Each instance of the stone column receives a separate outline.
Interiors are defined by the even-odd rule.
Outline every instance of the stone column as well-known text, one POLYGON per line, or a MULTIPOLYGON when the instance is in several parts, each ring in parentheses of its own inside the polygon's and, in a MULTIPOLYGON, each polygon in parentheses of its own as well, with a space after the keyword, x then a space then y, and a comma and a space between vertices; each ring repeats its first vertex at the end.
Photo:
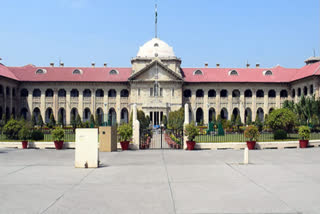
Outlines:
POLYGON ((267 114, 268 112, 269 105, 268 98, 268 94, 264 94, 264 105, 263 110, 264 108, 264 114, 267 114))
POLYGON ((244 123, 245 119, 245 101, 244 94, 244 90, 240 90, 240 107, 239 105, 240 109, 239 108, 240 112, 241 121, 244 123))
POLYGON ((58 89, 56 88, 54 88, 53 93, 54 93, 53 96, 53 114, 56 121, 58 121, 58 109, 59 107, 58 98, 57 94, 58 96, 58 89))
POLYGON ((276 108, 280 108, 281 107, 280 100, 280 91, 278 90, 276 90, 276 108))
POLYGON ((82 121, 83 119, 83 90, 81 87, 79 90, 79 102, 78 109, 78 113, 82 121))
POLYGON ((96 93, 95 95, 96 91, 96 89, 94 88, 92 89, 91 104, 91 112, 95 118, 96 108, 96 104, 95 102, 96 98, 95 100, 96 95, 95 97, 96 93))
POLYGON ((216 92, 216 117, 220 114, 221 110, 221 104, 220 106, 221 101, 220 98, 221 100, 220 95, 220 89, 217 89, 216 92))
POLYGON ((3 99, 4 97, 3 104, 3 113, 6 114, 7 113, 6 110, 8 104, 7 101, 6 86, 7 85, 3 85, 3 99))
MULTIPOLYGON (((13 101, 12 90, 13 89, 9 88, 9 106, 11 114, 13 114, 12 109, 13 105, 13 101)), ((11 118, 11 115, 10 116, 11 118)))
POLYGON ((133 106, 133 135, 132 140, 133 138, 133 144, 131 148, 134 149, 139 149, 140 137, 140 124, 137 118, 137 107, 135 103, 133 106))
POLYGON ((230 120, 231 118, 232 113, 233 109, 232 108, 233 105, 232 98, 233 100, 232 95, 232 91, 228 91, 228 103, 227 107, 228 113, 228 118, 226 119, 230 120))
POLYGON ((116 108, 115 106, 116 112, 116 119, 118 124, 120 124, 121 116, 121 97, 120 95, 121 91, 119 91, 117 92, 116 101, 116 108))
POLYGON ((255 89, 253 89, 252 104, 252 121, 255 121, 257 108, 256 109, 257 99, 256 94, 257 90, 255 89))
POLYGON ((65 108, 66 112, 66 123, 67 125, 70 124, 71 107, 71 102, 70 89, 66 89, 66 110, 65 108))
MULTIPOLYGON (((185 114, 184 125, 184 131, 186 126, 188 124, 189 124, 190 119, 189 116, 189 106, 187 102, 184 107, 184 114, 185 112, 184 116, 185 114)), ((186 144, 187 140, 187 136, 185 136, 185 131, 183 132, 184 136, 183 141, 184 141, 183 145, 183 149, 187 149, 187 142, 186 144)))
POLYGON ((208 94, 208 90, 204 90, 204 94, 203 107, 204 114, 202 115, 204 116, 203 120, 204 124, 208 124, 209 123, 208 114, 209 109, 208 94))
POLYGON ((41 90, 40 103, 40 112, 44 123, 46 122, 45 119, 46 104, 45 97, 45 90, 41 89, 39 90, 41 90))

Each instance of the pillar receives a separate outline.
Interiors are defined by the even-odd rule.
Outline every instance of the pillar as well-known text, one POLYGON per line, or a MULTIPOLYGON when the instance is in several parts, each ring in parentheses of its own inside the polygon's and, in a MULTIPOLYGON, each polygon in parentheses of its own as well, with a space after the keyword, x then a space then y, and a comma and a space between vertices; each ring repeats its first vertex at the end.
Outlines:
POLYGON ((203 109, 203 118, 204 116, 203 120, 204 124, 209 124, 209 117, 208 119, 209 114, 208 113, 209 109, 208 94, 208 90, 204 90, 204 94, 203 109))
POLYGON ((66 90, 66 110, 65 108, 66 112, 66 124, 70 124, 71 106, 71 101, 70 90, 66 90))
POLYGON ((244 90, 240 90, 240 101, 239 108, 241 120, 244 124, 245 118, 245 101, 244 94, 244 90))
POLYGON ((45 122, 45 115, 46 107, 45 94, 45 90, 39 89, 41 90, 40 103, 40 113, 42 117, 44 124, 45 122))
POLYGON ((256 117, 256 113, 257 109, 256 105, 257 103, 257 99, 256 94, 257 90, 255 89, 253 89, 252 104, 252 121, 254 121, 256 117))
POLYGON ((133 134, 132 138, 133 140, 133 144, 132 148, 135 149, 139 149, 140 137, 140 124, 137 118, 137 107, 135 103, 133 106, 133 134))

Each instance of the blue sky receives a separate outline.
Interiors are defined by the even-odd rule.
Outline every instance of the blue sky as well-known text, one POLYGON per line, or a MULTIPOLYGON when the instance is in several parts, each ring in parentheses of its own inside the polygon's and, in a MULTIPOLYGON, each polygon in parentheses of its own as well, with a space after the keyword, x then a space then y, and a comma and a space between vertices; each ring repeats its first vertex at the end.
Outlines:
MULTIPOLYGON (((320 41, 320 0, 314 0, 178 0, 158 0, 158 7, 159 37, 173 47, 177 56, 181 58, 183 67, 203 67, 204 62, 208 62, 210 67, 214 67, 216 63, 220 63, 223 67, 244 67, 247 59, 251 65, 259 63, 264 67, 272 67, 278 64, 287 67, 302 67, 305 59, 312 55, 314 47, 319 56, 320 41)), ((105 61, 111 66, 124 67, 130 66, 130 61, 137 53, 139 47, 154 36, 154 0, 63 0, 31 0, 25 1, 19 0, 0 0, 0 56, 5 64, 9 66, 20 66, 28 64, 34 64, 38 66, 48 66, 50 62, 58 63, 60 58, 68 66, 89 66, 93 60, 98 66, 102 66, 105 61)))

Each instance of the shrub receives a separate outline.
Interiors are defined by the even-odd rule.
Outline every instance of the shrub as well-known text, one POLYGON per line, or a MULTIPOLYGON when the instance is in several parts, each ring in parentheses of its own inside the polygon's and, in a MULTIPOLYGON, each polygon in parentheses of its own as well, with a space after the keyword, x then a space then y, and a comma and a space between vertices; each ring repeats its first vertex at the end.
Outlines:
POLYGON ((250 139, 250 141, 258 141, 258 139, 260 135, 260 133, 257 127, 252 125, 249 126, 245 129, 244 134, 245 137, 250 139))
POLYGON ((310 134, 311 132, 309 127, 307 126, 300 126, 299 129, 299 136, 300 136, 302 140, 309 140, 310 138, 310 134))
POLYGON ((274 133, 274 140, 280 140, 287 139, 287 132, 284 130, 278 129, 280 130, 275 130, 274 133))
POLYGON ((297 119, 295 114, 290 110, 286 108, 281 108, 283 109, 277 109, 271 112, 269 116, 268 117, 267 125, 274 130, 274 131, 279 129, 284 130, 288 132, 292 130, 295 124, 295 122, 297 119))
POLYGON ((25 127, 22 127, 18 133, 19 139, 25 141, 29 139, 30 139, 30 131, 27 127, 23 126, 25 127))
POLYGON ((118 134, 120 137, 120 141, 129 141, 132 137, 132 126, 129 124, 123 124, 119 126, 117 130, 118 134))
POLYGON ((185 127, 185 135, 187 136, 188 140, 188 141, 192 141, 196 138, 195 137, 199 135, 199 131, 200 131, 198 127, 193 123, 189 123, 191 124, 187 124, 185 127))
POLYGON ((18 121, 14 119, 10 119, 6 124, 3 129, 4 134, 5 134, 8 139, 19 139, 19 137, 18 135, 20 130, 23 126, 24 125, 22 121, 18 121))
POLYGON ((52 131, 52 136, 54 141, 62 141, 64 140, 64 136, 65 134, 63 129, 59 127, 55 129, 52 131))
POLYGON ((31 134, 31 139, 37 141, 45 139, 44 138, 44 133, 40 130, 36 130, 38 129, 34 130, 33 130, 31 134))

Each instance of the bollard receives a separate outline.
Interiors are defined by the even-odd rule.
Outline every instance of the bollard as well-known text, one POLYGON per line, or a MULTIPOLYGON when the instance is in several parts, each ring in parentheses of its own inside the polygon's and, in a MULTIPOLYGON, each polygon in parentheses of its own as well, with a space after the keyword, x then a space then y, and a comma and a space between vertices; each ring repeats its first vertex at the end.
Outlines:
POLYGON ((249 152, 248 148, 245 148, 244 153, 244 164, 249 164, 249 152))

